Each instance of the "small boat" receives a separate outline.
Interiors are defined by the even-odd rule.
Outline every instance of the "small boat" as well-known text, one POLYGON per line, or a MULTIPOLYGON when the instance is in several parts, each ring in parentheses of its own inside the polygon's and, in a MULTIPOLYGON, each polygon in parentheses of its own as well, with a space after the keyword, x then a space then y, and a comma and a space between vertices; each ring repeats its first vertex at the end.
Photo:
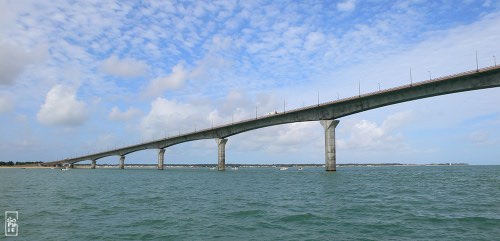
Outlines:
POLYGON ((278 169, 281 171, 288 170, 288 168, 286 167, 282 167, 278 169))
POLYGON ((238 170, 238 167, 233 167, 230 169, 234 170, 238 170))
POLYGON ((297 170, 303 170, 303 168, 301 167, 297 170))
POLYGON ((61 168, 61 171, 66 171, 70 169, 67 167, 63 168, 61 168))
POLYGON ((210 170, 215 170, 216 168, 215 167, 211 167, 210 170))

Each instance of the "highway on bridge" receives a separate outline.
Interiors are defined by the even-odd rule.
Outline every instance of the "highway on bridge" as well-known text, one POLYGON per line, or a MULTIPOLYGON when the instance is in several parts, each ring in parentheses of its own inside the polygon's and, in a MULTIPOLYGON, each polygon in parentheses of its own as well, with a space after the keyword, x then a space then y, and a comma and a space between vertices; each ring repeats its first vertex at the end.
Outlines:
POLYGON ((297 122, 314 121, 320 121, 325 129, 325 165, 327 171, 336 171, 335 138, 335 128, 339 122, 339 118, 361 112, 386 106, 419 99, 442 95, 488 88, 500 87, 500 65, 484 68, 420 82, 413 83, 397 87, 359 95, 348 98, 337 100, 297 109, 283 111, 278 113, 218 126, 215 127, 146 142, 87 155, 50 162, 41 164, 47 166, 70 164, 88 160, 92 160, 92 168, 95 168, 97 160, 109 156, 120 156, 119 167, 123 169, 125 156, 130 153, 147 149, 158 149, 158 169, 163 169, 165 148, 181 143, 204 139, 215 139, 218 145, 218 170, 225 170, 225 145, 229 137, 240 133, 271 126, 297 122))

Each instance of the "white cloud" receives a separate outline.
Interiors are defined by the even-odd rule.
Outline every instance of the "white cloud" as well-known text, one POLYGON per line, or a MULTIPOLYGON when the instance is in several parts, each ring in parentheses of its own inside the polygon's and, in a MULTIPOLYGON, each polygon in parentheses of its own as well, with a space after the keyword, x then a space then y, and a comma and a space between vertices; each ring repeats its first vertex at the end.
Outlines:
POLYGON ((185 69, 182 63, 179 63, 172 68, 172 73, 166 77, 162 77, 154 79, 150 82, 147 88, 147 93, 152 96, 156 96, 160 94, 166 90, 174 90, 180 88, 189 77, 189 72, 185 70, 185 69))
POLYGON ((345 12, 349 12, 354 10, 356 6, 356 0, 346 0, 346 1, 338 3, 337 4, 337 9, 340 11, 345 12))
POLYGON ((0 114, 6 112, 7 112, 13 109, 13 103, 11 99, 7 96, 4 96, 0 95, 0 114))
POLYGON ((306 42, 304 44, 304 48, 309 51, 313 50, 319 47, 325 40, 326 39, 323 33, 319 32, 312 32, 308 34, 306 38, 306 42))
POLYGON ((491 0, 485 0, 482 5, 484 7, 490 7, 491 5, 491 0))
POLYGON ((27 116, 23 114, 18 114, 20 115, 16 116, 16 122, 19 123, 27 123, 28 119, 28 117, 27 116))
MULTIPOLYGON (((193 63, 193 67, 187 68, 185 65, 184 61, 179 61, 171 70, 171 74, 151 80, 143 93, 149 96, 156 97, 168 90, 178 90, 185 85, 189 79, 189 83, 187 86, 189 91, 198 91, 202 89, 207 92, 211 92, 215 89, 219 92, 223 88, 228 88, 228 85, 234 84, 234 80, 228 78, 226 75, 229 65, 222 57, 207 53, 204 57, 193 63)), ((208 50, 212 51, 213 49, 208 50)))
POLYGON ((472 131, 474 132, 470 133, 469 138, 470 141, 477 145, 490 145, 494 144, 494 142, 490 136, 489 133, 483 130, 479 130, 477 131, 472 131))
POLYGON ((218 106, 219 110, 223 113, 230 113, 232 120, 238 121, 245 119, 249 117, 251 113, 248 112, 252 110, 251 108, 255 108, 255 102, 250 99, 244 92, 240 91, 233 90, 229 91, 226 97, 218 106))
POLYGON ((117 56, 112 56, 102 62, 100 67, 102 71, 108 74, 126 78, 130 78, 142 76, 146 73, 149 67, 145 62, 130 58, 119 59, 117 56))
POLYGON ((406 111, 404 111, 400 112, 390 115, 383 121, 382 125, 382 129, 385 130, 390 131, 405 125, 413 120, 416 116, 414 112, 410 110, 406 111))
POLYGON ((63 126, 77 126, 83 124, 87 118, 87 112, 84 102, 76 99, 76 89, 67 86, 59 85, 55 85, 48 93, 46 97, 45 102, 41 107, 37 115, 38 121, 46 125, 63 126))
POLYGON ((349 137, 346 139, 339 139, 338 144, 340 148, 353 149, 391 149, 404 148, 403 138, 402 134, 396 131, 396 129, 410 122, 414 117, 413 111, 406 111, 394 114, 387 117, 380 126, 374 122, 366 120, 362 120, 352 125, 348 124, 344 126, 345 130, 349 133, 349 137))
POLYGON ((384 129, 380 127, 375 123, 370 121, 365 120, 361 120, 353 126, 350 130, 350 135, 349 139, 345 142, 339 141, 339 147, 352 148, 371 148, 379 146, 383 143, 386 133, 384 129))
POLYGON ((322 148, 321 143, 324 143, 323 134, 323 129, 317 121, 312 122, 301 122, 269 127, 252 131, 235 136, 233 141, 231 141, 233 148, 239 151, 264 151, 268 153, 302 153, 316 151, 322 148))
POLYGON ((46 47, 41 46, 31 51, 28 51, 21 47, 15 45, 5 44, 0 44, 0 85, 9 85, 14 83, 19 75, 23 72, 28 65, 36 63, 41 61, 45 58, 46 54, 46 47))
POLYGON ((177 101, 164 99, 165 98, 158 98, 151 103, 151 110, 146 116, 142 118, 140 126, 142 135, 147 138, 158 138, 167 135, 174 135, 178 134, 179 130, 183 133, 194 130, 194 128, 200 129, 209 127, 208 113, 210 113, 209 103, 198 103, 200 104, 182 103, 177 101))
POLYGON ((4 26, 7 26, 11 24, 15 21, 15 12, 10 9, 6 1, 0 1, 0 28, 4 26))
POLYGON ((129 108, 127 111, 121 112, 118 107, 113 107, 111 111, 108 116, 108 117, 110 120, 119 121, 127 121, 141 114, 143 112, 139 109, 135 108, 129 108))

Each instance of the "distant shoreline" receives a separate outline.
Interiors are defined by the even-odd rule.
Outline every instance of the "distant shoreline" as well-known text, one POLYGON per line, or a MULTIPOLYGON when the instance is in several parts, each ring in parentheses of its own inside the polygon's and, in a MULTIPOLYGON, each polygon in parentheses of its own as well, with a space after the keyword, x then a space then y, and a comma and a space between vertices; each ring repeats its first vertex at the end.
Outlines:
POLYGON ((0 166, 0 169, 10 169, 14 168, 21 169, 28 169, 26 168, 33 169, 49 169, 54 167, 45 166, 31 165, 15 165, 13 166, 0 166))
MULTIPOLYGON (((442 163, 420 164, 413 164, 391 163, 376 163, 370 164, 368 163, 364 164, 350 163, 348 164, 337 164, 337 167, 341 168, 344 167, 373 167, 396 166, 468 166, 468 163, 442 163)), ((311 168, 315 168, 324 167, 324 164, 227 164, 226 167, 256 168, 277 168, 284 167, 311 168)), ((217 167, 217 164, 171 164, 163 166, 166 168, 208 168, 217 167)), ((13 166, 0 166, 0 168, 35 169, 48 169, 59 168, 57 167, 46 166, 32 165, 15 165, 13 166)), ((133 168, 145 168, 152 169, 158 166, 155 164, 129 164, 124 167, 133 168)), ((118 168, 118 164, 102 164, 100 165, 96 165, 96 168, 118 168)), ((74 164, 74 168, 79 169, 90 169, 90 164, 74 164)))

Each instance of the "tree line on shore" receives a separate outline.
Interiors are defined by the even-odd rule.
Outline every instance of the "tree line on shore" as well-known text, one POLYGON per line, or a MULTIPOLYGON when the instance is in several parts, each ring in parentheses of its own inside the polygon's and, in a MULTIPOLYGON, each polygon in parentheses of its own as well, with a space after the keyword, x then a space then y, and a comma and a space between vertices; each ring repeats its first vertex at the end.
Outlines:
POLYGON ((39 164, 44 162, 39 161, 37 162, 19 162, 7 161, 9 162, 0 161, 0 166, 8 166, 25 165, 34 165, 39 164))

